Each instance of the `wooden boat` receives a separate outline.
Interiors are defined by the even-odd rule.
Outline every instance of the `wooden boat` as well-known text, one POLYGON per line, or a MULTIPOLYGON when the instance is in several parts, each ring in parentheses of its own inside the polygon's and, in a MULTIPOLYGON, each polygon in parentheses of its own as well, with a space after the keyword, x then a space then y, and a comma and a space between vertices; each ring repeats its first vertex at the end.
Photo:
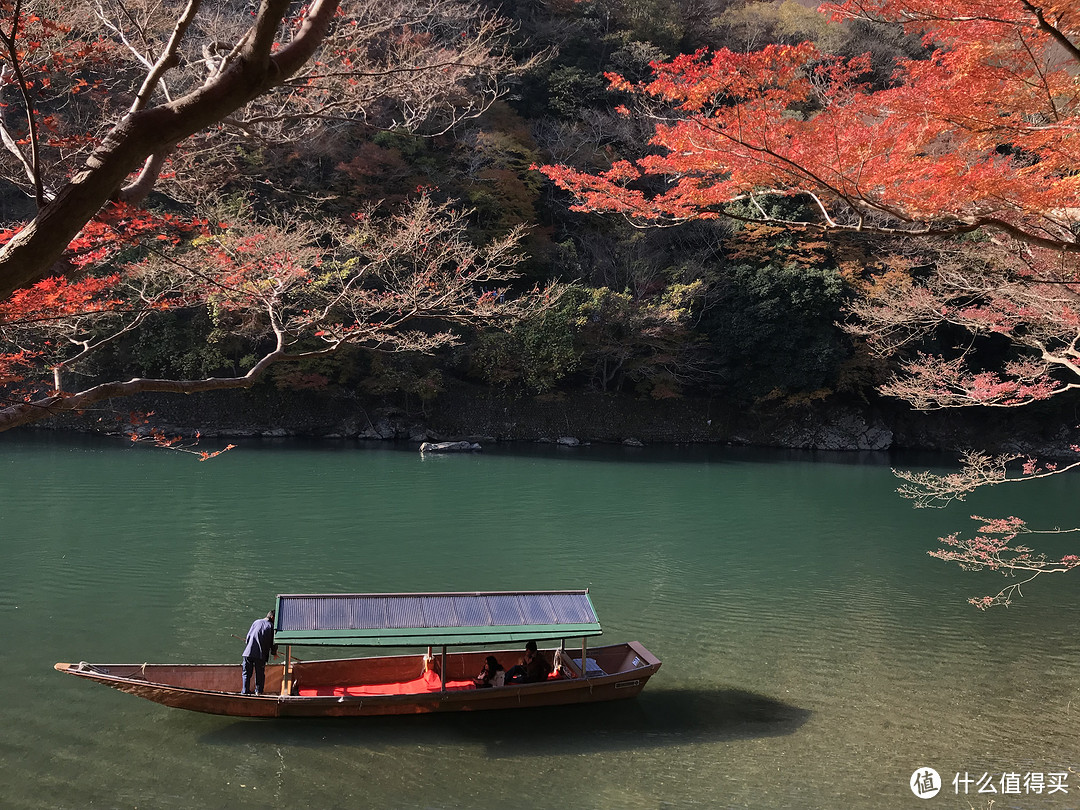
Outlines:
POLYGON ((662 663, 637 641, 590 647, 587 640, 603 633, 587 591, 535 591, 510 593, 326 594, 278 595, 274 639, 285 648, 285 663, 267 665, 264 695, 240 695, 240 664, 55 664, 56 670, 172 707, 215 714, 248 717, 342 717, 516 708, 604 701, 636 697, 662 663), (472 680, 488 655, 494 655, 507 669, 518 660, 526 640, 535 640, 555 669, 546 681, 477 689, 472 680), (292 657, 292 647, 301 646, 419 647, 425 651, 407 654, 301 661, 292 657), (452 650, 518 643, 518 648, 452 650), (572 649, 566 646, 567 639, 581 643, 572 649))

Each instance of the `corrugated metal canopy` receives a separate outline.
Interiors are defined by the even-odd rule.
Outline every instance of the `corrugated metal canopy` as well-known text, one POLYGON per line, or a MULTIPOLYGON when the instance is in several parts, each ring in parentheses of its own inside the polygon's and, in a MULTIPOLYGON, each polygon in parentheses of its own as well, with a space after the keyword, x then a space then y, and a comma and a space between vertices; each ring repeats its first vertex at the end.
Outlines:
POLYGON ((330 646, 432 646, 474 644, 490 644, 601 635, 602 631, 587 591, 566 591, 375 594, 294 594, 277 596, 275 640, 278 644, 330 646))

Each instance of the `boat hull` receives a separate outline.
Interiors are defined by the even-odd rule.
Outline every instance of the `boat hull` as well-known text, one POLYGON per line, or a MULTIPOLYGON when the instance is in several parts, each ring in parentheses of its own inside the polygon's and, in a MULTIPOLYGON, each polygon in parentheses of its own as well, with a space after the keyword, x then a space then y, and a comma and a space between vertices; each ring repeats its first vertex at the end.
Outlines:
MULTIPOLYGON (((284 665, 271 665, 266 668, 266 695, 244 695, 228 689, 240 683, 240 665, 123 665, 55 664, 56 670, 170 707, 234 717, 351 717, 506 709, 596 702, 634 698, 662 663, 637 642, 588 649, 588 660, 597 667, 584 676, 575 661, 565 661, 561 676, 537 683, 478 689, 460 687, 402 694, 375 694, 382 684, 415 679, 424 667, 422 655, 300 662, 293 665, 287 690, 282 688, 284 665)), ((445 659, 446 681, 460 684, 477 672, 488 651, 448 654, 445 659)), ((514 661, 519 653, 510 650, 493 653, 503 661, 514 661)), ((444 663, 440 656, 435 658, 436 669, 444 663)))

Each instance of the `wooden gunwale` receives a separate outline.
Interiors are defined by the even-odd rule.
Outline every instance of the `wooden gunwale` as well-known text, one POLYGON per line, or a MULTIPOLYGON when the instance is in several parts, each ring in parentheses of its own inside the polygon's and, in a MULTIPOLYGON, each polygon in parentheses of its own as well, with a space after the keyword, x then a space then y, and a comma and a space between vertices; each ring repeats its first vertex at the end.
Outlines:
MULTIPOLYGON (((286 673, 284 664, 267 667, 267 693, 263 695, 242 695, 235 692, 164 683, 130 675, 118 675, 64 663, 55 664, 56 670, 84 678, 164 705, 215 714, 254 717, 285 717, 358 716, 509 708, 620 699, 636 696, 662 663, 637 642, 589 648, 592 657, 615 659, 622 650, 622 662, 637 660, 639 665, 608 674, 583 677, 561 678, 537 683, 478 689, 446 690, 403 694, 335 695, 276 694, 286 673)), ((105 669, 134 670, 149 674, 184 672, 239 679, 239 665, 223 664, 131 665, 96 665, 105 669)), ((335 659, 301 662, 292 668, 302 683, 304 666, 313 670, 377 664, 401 668, 418 656, 382 656, 369 658, 335 659)), ((486 651, 454 653, 443 660, 462 668, 486 651)), ((441 665, 443 684, 448 664, 441 665)), ((498 651, 504 655, 513 655, 514 651, 498 651)), ((568 663, 570 671, 578 668, 568 663)))

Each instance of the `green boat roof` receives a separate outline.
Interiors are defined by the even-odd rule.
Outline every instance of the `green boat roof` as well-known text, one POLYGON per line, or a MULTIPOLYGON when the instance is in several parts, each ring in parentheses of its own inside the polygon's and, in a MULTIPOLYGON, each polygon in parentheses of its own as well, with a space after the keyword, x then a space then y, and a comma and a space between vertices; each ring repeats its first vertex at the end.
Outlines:
POLYGON ((278 644, 325 646, 437 646, 497 644, 601 635, 602 631, 587 590, 562 591, 356 594, 287 594, 277 596, 275 640, 278 644))

